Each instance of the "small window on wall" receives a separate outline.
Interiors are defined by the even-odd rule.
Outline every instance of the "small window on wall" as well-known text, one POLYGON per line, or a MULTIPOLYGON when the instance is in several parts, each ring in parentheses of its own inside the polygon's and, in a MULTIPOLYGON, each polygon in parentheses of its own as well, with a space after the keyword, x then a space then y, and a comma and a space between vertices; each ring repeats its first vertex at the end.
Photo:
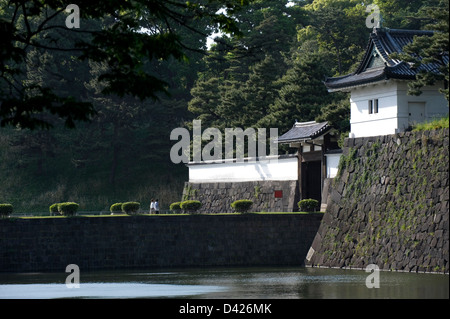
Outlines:
POLYGON ((368 114, 371 114, 378 113, 378 99, 373 99, 375 100, 369 100, 368 103, 368 114))

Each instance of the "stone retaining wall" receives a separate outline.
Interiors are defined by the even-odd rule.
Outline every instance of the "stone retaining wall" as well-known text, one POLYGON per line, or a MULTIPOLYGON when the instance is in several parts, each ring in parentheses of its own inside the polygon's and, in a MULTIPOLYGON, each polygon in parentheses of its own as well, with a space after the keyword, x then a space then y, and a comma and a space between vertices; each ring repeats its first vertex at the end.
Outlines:
POLYGON ((290 265, 301 266, 318 228, 323 214, 282 214, 262 215, 258 214, 230 215, 157 216, 153 215, 142 216, 84 217, 27 219, 16 218, 0 219, 0 272, 65 271, 67 264, 77 264, 81 270, 181 267, 232 266, 253 266, 290 265))
POLYGON ((449 268, 449 129, 434 131, 410 132, 393 135, 350 139, 346 140, 340 169, 330 188, 325 215, 307 257, 307 264, 313 266, 348 267, 362 268, 369 264, 376 264, 382 269, 390 270, 448 272, 449 268))
POLYGON ((289 212, 298 211, 299 192, 298 181, 293 181, 266 181, 242 182, 195 183, 186 182, 183 192, 183 199, 194 199, 202 202, 202 206, 198 213, 229 213, 234 212, 230 205, 236 200, 245 199, 253 200, 252 212, 289 212), (275 197, 275 191, 277 191, 282 197, 275 197))

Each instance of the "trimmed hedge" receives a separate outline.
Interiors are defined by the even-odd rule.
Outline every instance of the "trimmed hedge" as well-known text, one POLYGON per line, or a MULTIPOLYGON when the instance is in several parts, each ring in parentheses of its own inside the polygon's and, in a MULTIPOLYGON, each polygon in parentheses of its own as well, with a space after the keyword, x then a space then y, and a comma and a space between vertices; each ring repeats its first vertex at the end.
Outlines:
POLYGON ((78 211, 79 205, 79 204, 72 202, 66 202, 57 204, 58 206, 58 210, 62 215, 67 216, 73 216, 78 211))
POLYGON ((121 211, 129 215, 135 214, 139 211, 140 207, 140 203, 138 202, 124 202, 126 203, 122 203, 121 209, 123 210, 121 211))
POLYGON ((51 214, 58 213, 59 215, 59 203, 54 203, 56 204, 51 204, 53 205, 49 206, 49 211, 51 214))
POLYGON ((242 200, 237 200, 232 203, 231 202, 231 207, 237 211, 237 212, 244 213, 248 211, 251 207, 253 205, 253 201, 244 199, 242 200))
POLYGON ((0 217, 5 217, 11 215, 13 211, 13 205, 9 204, 0 204, 0 217))
POLYGON ((115 203, 110 206, 110 212, 113 213, 121 213, 122 211, 122 204, 124 203, 115 203))
POLYGON ((298 206, 301 211, 311 212, 315 211, 319 209, 319 203, 317 200, 313 199, 305 199, 298 202, 298 206))
POLYGON ((169 209, 173 211, 177 210, 181 210, 181 202, 175 202, 171 204, 170 204, 169 208, 171 208, 169 209))
POLYGON ((194 200, 189 200, 181 202, 180 206, 181 208, 182 209, 188 212, 194 212, 199 209, 202 205, 200 201, 194 200))

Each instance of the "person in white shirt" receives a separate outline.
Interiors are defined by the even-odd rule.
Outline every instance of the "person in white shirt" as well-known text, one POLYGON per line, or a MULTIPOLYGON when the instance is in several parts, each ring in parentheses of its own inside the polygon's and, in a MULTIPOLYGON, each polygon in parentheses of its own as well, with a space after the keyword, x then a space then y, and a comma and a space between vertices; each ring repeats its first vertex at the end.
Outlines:
POLYGON ((153 214, 155 211, 155 203, 154 199, 151 199, 150 210, 150 214, 153 214))

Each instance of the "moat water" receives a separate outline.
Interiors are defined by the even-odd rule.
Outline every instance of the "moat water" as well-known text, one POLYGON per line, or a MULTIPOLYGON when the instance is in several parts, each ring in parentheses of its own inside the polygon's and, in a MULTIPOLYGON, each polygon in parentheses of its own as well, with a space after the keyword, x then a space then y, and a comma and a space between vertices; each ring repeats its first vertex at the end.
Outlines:
MULTIPOLYGON (((404 299, 449 299, 449 275, 440 274, 391 272, 379 271, 379 288, 368 288, 367 283, 368 277, 374 274, 359 270, 312 268, 281 268, 271 267, 269 268, 220 268, 110 271, 84 271, 80 268, 79 288, 68 288, 74 280, 68 281, 70 285, 66 285, 67 274, 64 269, 59 273, 0 273, 0 299, 42 299, 65 298, 163 298, 226 299, 326 299, 366 298, 383 299, 387 298, 404 299)), ((375 278, 369 282, 374 283, 375 278)))

